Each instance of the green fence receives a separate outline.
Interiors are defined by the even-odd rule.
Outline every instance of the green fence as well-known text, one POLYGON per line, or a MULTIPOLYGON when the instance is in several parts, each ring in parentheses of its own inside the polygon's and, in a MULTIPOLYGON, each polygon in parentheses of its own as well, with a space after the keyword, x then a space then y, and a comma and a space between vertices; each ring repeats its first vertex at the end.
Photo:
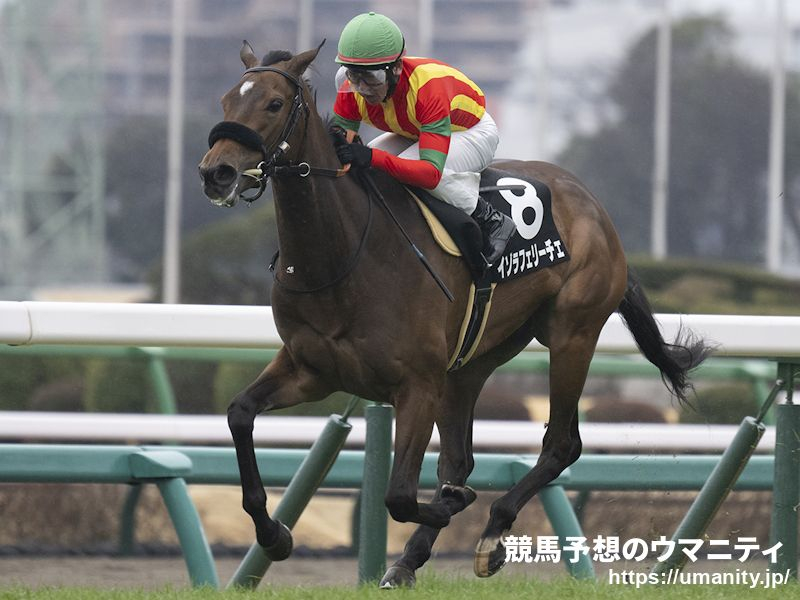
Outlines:
MULTIPOLYGON (((772 489, 775 483, 772 535, 783 543, 778 566, 797 574, 797 512, 800 471, 800 405, 791 404, 794 379, 800 366, 799 359, 778 360, 778 376, 757 419, 745 418, 735 441, 723 457, 584 456, 539 495, 559 538, 580 535, 580 527, 563 489, 701 489, 701 493, 680 528, 682 534, 698 538, 730 489, 772 489), (782 416, 777 427, 776 457, 751 455, 763 429, 762 420, 781 391, 787 396, 787 403, 778 407, 782 416)), ((24 445, 0 444, 0 481, 85 481, 113 483, 156 483, 176 528, 193 585, 219 585, 212 557, 195 510, 185 489, 188 483, 238 483, 238 472, 232 448, 24 445)), ((265 485, 288 486, 285 496, 273 515, 293 525, 317 487, 363 487, 359 581, 379 579, 385 564, 386 538, 386 511, 382 501, 388 475, 391 408, 377 405, 368 407, 368 453, 341 451, 350 425, 335 415, 310 451, 258 450, 258 460, 264 462, 265 485)), ((36 346, 21 348, 0 348, 0 353, 140 358, 146 361, 163 412, 175 412, 174 394, 164 367, 164 360, 242 360, 267 362, 275 353, 261 350, 230 350, 63 347, 36 346)), ((505 490, 516 483, 535 465, 535 456, 479 454, 469 484, 478 489, 505 490)), ((697 377, 747 380, 762 396, 774 367, 760 363, 723 359, 698 369, 697 377)), ((590 372, 595 375, 658 376, 657 370, 641 360, 621 357, 595 357, 590 372)), ((269 566, 259 547, 254 544, 233 579, 232 585, 255 586, 269 566)), ((530 353, 520 356, 500 370, 546 371, 547 357, 530 353)), ((419 487, 435 488, 435 455, 426 455, 419 487)), ((566 565, 578 577, 593 576, 589 559, 566 565)))
MULTIPOLYGON (((234 449, 202 447, 0 444, 0 482, 79 482, 129 484, 153 483, 158 486, 173 521, 193 585, 219 585, 213 558, 198 516, 185 487, 192 484, 239 484, 239 476, 234 449)), ((583 535, 563 490, 696 490, 701 488, 718 463, 716 456, 691 456, 585 455, 539 495, 557 535, 562 538, 583 535)), ((506 490, 519 481, 535 465, 536 455, 478 454, 468 484, 479 490, 506 490)), ((312 453, 307 450, 259 449, 256 453, 265 486, 287 487, 312 453)), ((321 487, 344 489, 361 488, 365 471, 364 452, 343 450, 322 479, 321 487)), ((745 490, 770 490, 773 484, 773 457, 755 455, 741 474, 735 488, 745 490)), ((421 489, 435 489, 437 454, 426 453, 419 482, 421 489)), ((358 573, 361 581, 371 581, 382 576, 381 565, 368 565, 358 573)), ((237 574, 239 584, 247 584, 247 580, 260 580, 263 573, 240 568, 237 574)), ((591 563, 586 560, 572 568, 573 575, 584 577, 592 576, 591 563)), ((366 531, 373 535, 387 524, 384 508, 366 531)), ((282 503, 299 504, 285 493, 282 503)), ((385 536, 382 553, 377 556, 379 563, 385 561, 385 536)), ((370 554, 375 550, 362 548, 361 553, 370 554)))
MULTIPOLYGON (((62 346, 46 345, 14 346, 0 345, 0 356, 19 356, 93 358, 140 360, 146 365, 147 374, 155 394, 157 412, 174 415, 177 411, 175 391, 167 373, 166 361, 248 362, 264 365, 274 358, 278 350, 270 349, 191 348, 148 348, 105 346, 62 346)), ((756 398, 765 397, 774 378, 775 370, 769 361, 727 358, 710 358, 693 373, 693 381, 738 381, 750 385, 756 398)), ((639 355, 596 355, 591 362, 589 376, 660 378, 659 370, 639 355)), ((546 374, 549 368, 549 357, 546 353, 524 352, 497 369, 497 373, 533 373, 546 374)))

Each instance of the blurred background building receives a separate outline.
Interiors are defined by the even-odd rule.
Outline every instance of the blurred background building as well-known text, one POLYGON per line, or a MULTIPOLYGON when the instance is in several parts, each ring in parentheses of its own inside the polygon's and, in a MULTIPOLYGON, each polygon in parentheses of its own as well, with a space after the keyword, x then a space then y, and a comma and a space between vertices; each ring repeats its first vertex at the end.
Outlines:
MULTIPOLYGON (((652 137, 655 30, 664 13, 665 0, 300 0, 291 3, 272 0, 184 0, 185 40, 182 188, 184 233, 199 230, 235 214, 210 207, 201 195, 195 174, 209 126, 220 119, 219 98, 238 79, 240 41, 247 38, 260 53, 279 48, 305 50, 327 39, 312 73, 320 112, 327 113, 333 103, 336 41, 343 25, 357 13, 374 9, 395 19, 406 35, 409 54, 430 55, 465 70, 484 90, 504 136, 498 156, 556 161, 573 169, 608 205, 629 251, 648 252, 652 137), (636 118, 642 118, 641 148, 630 152, 645 162, 630 161, 611 143, 621 127, 631 130, 636 118), (614 177, 608 162, 616 158, 635 185, 614 177), (639 199, 615 200, 617 190, 632 187, 639 199), (626 101, 630 96, 641 97, 641 116, 626 101), (626 93, 643 67, 641 88, 626 93), (640 210, 639 221, 624 218, 640 210)), ((43 287, 97 284, 144 284, 152 281, 163 251, 164 190, 166 186, 166 123, 170 91, 173 3, 167 0, 0 0, 0 299, 30 298, 43 287)), ((777 1, 670 0, 668 4, 673 27, 672 138, 682 148, 680 92, 683 62, 701 53, 740 65, 753 80, 742 79, 742 95, 761 100, 768 98, 777 1), (719 22, 727 34, 712 29, 719 22), (692 56, 681 56, 691 44, 692 56)), ((669 254, 762 264, 764 260, 764 223, 741 217, 754 231, 747 240, 714 221, 730 217, 738 201, 764 210, 769 104, 741 108, 758 115, 764 139, 752 137, 753 152, 764 159, 742 176, 758 183, 744 199, 730 198, 730 189, 742 188, 719 164, 698 177, 715 178, 719 202, 693 184, 691 188, 718 209, 709 210, 707 226, 688 240, 670 232, 669 254), (748 248, 731 253, 731 236, 748 248)), ((789 169, 786 176, 786 234, 780 270, 793 271, 800 255, 797 243, 800 219, 800 175, 789 169)), ((800 8, 789 5, 786 14, 788 37, 786 60, 791 98, 800 61, 800 8)), ((787 163, 792 155, 800 120, 790 100, 787 109, 787 163)), ((702 100, 712 106, 734 101, 711 93, 702 100)), ((671 176, 687 180, 678 156, 671 176)), ((687 195, 687 190, 669 183, 669 197, 687 195)), ((674 230, 686 217, 676 211, 668 220, 674 230)), ((713 157, 719 148, 698 149, 696 156, 713 157)), ((730 172, 741 172, 750 157, 732 165, 730 172)))

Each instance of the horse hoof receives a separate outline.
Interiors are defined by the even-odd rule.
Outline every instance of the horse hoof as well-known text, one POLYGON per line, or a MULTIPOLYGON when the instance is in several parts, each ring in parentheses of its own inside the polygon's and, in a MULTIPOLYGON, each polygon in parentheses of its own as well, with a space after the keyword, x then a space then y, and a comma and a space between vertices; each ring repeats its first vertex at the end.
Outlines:
POLYGON ((443 484, 441 490, 441 494, 443 498, 452 498, 458 500, 462 507, 458 510, 463 510, 470 505, 476 500, 477 496, 476 492, 470 486, 456 486, 449 484, 443 484))
POLYGON ((279 521, 277 521, 279 527, 277 540, 272 545, 266 546, 262 546, 263 551, 270 560, 275 562, 284 560, 290 556, 293 548, 293 540, 291 532, 286 525, 279 521))
POLYGON ((499 571, 506 564, 506 549, 501 536, 487 538, 482 538, 477 545, 474 558, 474 572, 479 577, 490 577, 499 571))
POLYGON ((416 581, 414 571, 403 566, 395 565, 388 569, 379 584, 379 589, 414 588, 416 581))

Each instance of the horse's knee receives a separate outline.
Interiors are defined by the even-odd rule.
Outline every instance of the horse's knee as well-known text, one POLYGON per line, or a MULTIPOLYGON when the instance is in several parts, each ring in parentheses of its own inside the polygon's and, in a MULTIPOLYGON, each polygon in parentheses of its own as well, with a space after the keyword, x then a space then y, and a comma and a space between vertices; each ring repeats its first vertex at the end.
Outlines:
POLYGON ((397 495, 387 494, 385 500, 385 504, 392 518, 398 522, 407 522, 412 520, 418 513, 418 504, 416 498, 404 495, 397 495))
POLYGON ((230 431, 235 435, 239 433, 245 434, 252 431, 256 414, 248 407, 249 403, 243 391, 235 397, 231 402, 227 410, 227 420, 230 431))

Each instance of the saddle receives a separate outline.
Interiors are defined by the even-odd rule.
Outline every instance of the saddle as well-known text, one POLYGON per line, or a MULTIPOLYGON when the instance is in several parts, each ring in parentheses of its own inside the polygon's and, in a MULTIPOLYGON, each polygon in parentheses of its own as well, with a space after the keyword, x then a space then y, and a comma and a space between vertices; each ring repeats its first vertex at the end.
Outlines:
POLYGON ((468 303, 455 351, 448 363, 449 372, 458 369, 471 359, 481 339, 490 312, 492 296, 496 285, 569 260, 566 246, 561 239, 552 217, 550 188, 545 184, 532 178, 524 178, 490 167, 482 172, 479 194, 496 209, 513 218, 518 230, 509 243, 501 259, 489 268, 482 255, 483 241, 482 233, 476 222, 463 211, 435 198, 423 189, 408 187, 439 246, 450 255, 462 256, 473 278, 468 303))

